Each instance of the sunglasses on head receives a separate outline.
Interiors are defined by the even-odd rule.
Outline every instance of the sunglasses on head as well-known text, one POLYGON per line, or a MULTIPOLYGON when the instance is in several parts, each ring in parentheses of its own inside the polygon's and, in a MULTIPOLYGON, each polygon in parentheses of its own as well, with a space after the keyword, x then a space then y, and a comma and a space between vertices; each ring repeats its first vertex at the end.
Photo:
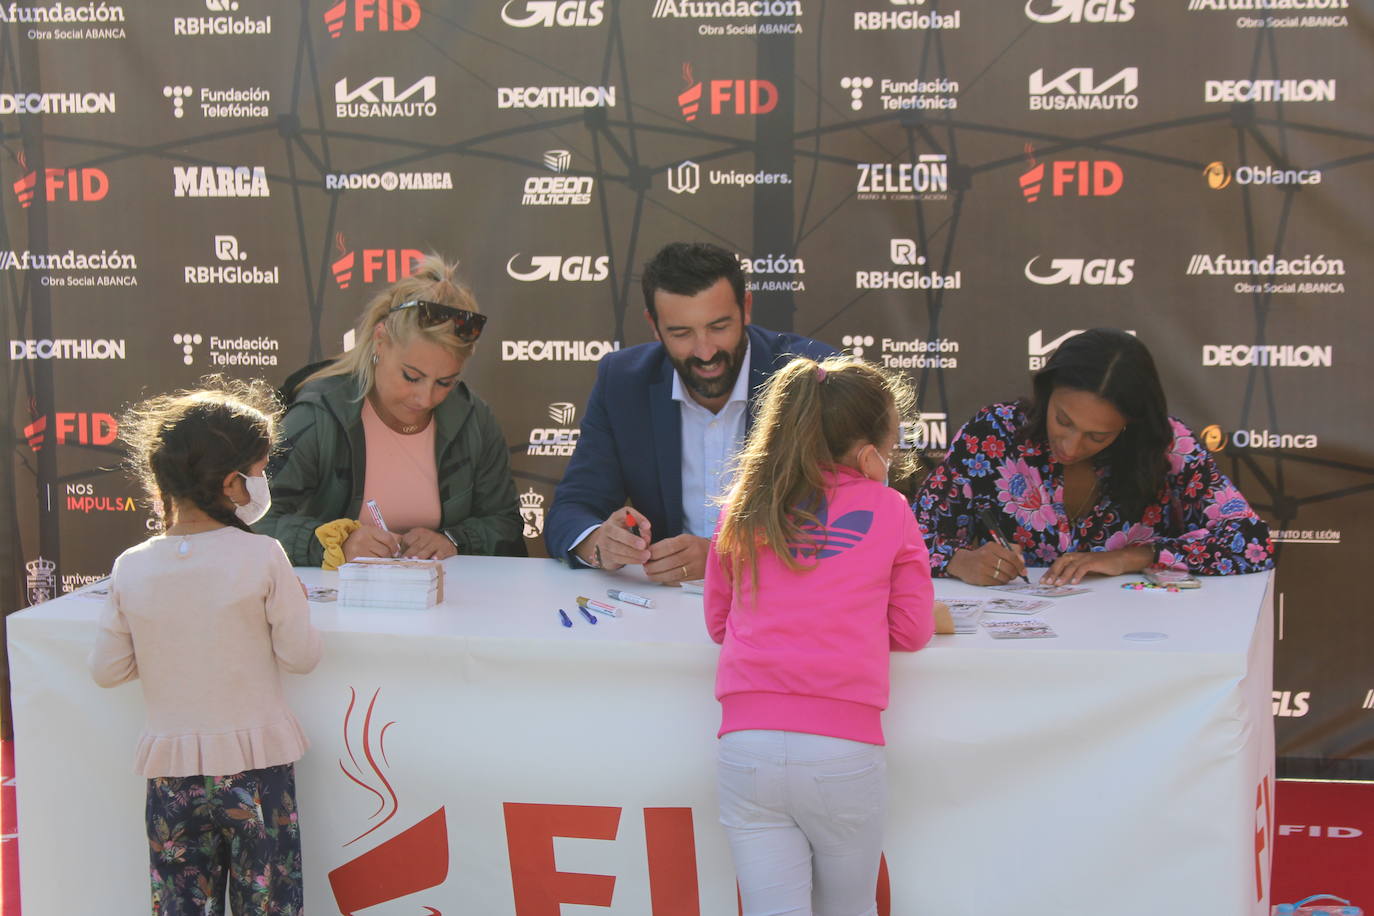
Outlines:
POLYGON ((405 309, 415 308, 419 325, 424 328, 429 328, 451 321, 453 325, 453 334, 466 344, 476 341, 480 336, 487 321, 487 315, 426 300, 415 299, 404 302, 391 308, 389 314, 405 309))

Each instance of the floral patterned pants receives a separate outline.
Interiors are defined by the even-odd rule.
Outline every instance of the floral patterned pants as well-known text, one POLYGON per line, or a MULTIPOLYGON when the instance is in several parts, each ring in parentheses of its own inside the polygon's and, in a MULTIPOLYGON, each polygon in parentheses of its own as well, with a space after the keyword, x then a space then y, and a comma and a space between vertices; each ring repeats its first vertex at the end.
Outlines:
POLYGON ((146 816, 150 846, 152 913, 158 916, 223 916, 226 890, 235 916, 299 915, 304 912, 299 824, 297 820, 293 764, 287 764, 222 776, 167 777, 148 779, 146 816))

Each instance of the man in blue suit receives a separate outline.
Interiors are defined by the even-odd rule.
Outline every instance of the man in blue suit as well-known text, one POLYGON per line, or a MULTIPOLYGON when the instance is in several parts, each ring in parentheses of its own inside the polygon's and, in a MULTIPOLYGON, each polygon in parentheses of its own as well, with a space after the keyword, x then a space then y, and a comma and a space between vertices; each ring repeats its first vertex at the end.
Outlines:
POLYGON ((658 342, 635 346, 604 356, 585 411, 579 441, 547 515, 545 536, 550 555, 574 565, 614 569, 627 564, 642 564, 651 579, 665 584, 704 576, 705 558, 720 508, 713 502, 728 484, 729 463, 744 440, 758 388, 778 369, 798 354, 818 359, 835 353, 835 349, 799 335, 779 333, 749 325, 752 301, 737 256, 722 247, 704 243, 671 243, 645 264, 642 281, 648 320, 658 342))

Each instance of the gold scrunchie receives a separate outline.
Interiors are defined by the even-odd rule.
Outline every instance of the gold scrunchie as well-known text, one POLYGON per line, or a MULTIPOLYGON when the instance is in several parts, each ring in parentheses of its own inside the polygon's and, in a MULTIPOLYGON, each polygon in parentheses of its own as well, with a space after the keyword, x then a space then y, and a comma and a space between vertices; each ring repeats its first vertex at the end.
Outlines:
POLYGON ((354 519, 342 518, 323 524, 315 529, 315 535, 324 548, 322 570, 335 570, 346 561, 342 545, 352 533, 361 527, 360 522, 354 519))

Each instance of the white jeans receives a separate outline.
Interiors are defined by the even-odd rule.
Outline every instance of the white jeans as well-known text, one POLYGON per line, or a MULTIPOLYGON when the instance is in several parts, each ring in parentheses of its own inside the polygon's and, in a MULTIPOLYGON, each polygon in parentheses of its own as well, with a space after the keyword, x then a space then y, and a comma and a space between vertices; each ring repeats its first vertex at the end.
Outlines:
POLYGON ((726 829, 739 882, 745 916, 876 916, 875 894, 887 803, 885 748, 844 739, 784 731, 748 730, 728 733, 719 740, 718 783, 720 822, 726 829))

